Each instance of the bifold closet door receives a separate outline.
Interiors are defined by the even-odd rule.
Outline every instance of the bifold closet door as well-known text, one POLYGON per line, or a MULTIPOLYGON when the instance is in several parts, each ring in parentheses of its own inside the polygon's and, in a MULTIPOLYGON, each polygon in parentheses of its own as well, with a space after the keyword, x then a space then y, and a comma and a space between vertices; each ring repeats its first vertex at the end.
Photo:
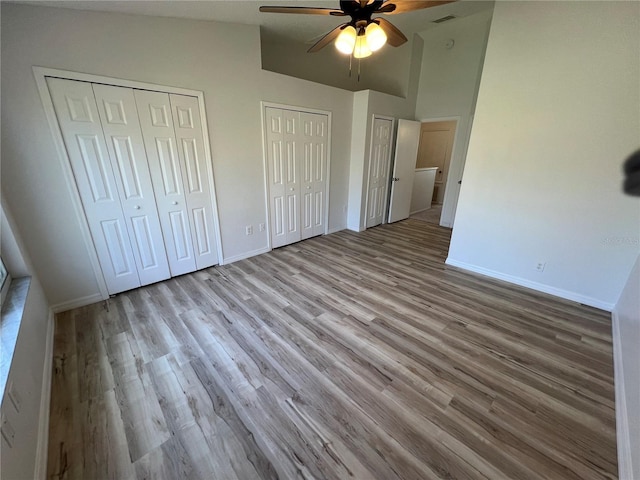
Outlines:
POLYGON ((271 217, 271 233, 272 247, 275 248, 302 240, 300 225, 300 195, 301 185, 299 173, 299 163, 301 155, 301 143, 299 135, 299 127, 300 117, 299 112, 268 107, 266 111, 268 182, 271 217))
POLYGON ((109 293, 113 294, 218 264, 214 225, 211 179, 212 175, 205 155, 201 116, 197 98, 64 79, 46 78, 89 227, 109 293))
POLYGON ((325 204, 328 134, 328 117, 325 115, 300 112, 300 132, 303 154, 301 161, 302 178, 301 185, 302 198, 301 207, 301 238, 304 239, 323 234, 325 230, 325 204))
POLYGON ((129 236, 117 189, 116 182, 109 156, 91 84, 48 77, 47 82, 78 189, 109 294, 138 287, 140 283, 129 236))
POLYGON ((268 107, 266 109, 267 172, 271 218, 271 241, 274 248, 325 233, 328 141, 328 115, 268 107))
POLYGON ((106 85, 92 84, 112 165, 123 211, 128 227, 141 284, 142 286, 170 278, 170 271, 164 244, 161 226, 158 217, 155 198, 134 97, 132 89, 106 85))
POLYGON ((219 263, 216 242, 214 235, 213 194, 209 180, 213 175, 205 156, 202 119, 200 112, 197 97, 169 94, 174 123, 174 127, 180 160, 182 166, 184 186, 187 199, 187 204, 197 269, 205 268, 219 263))
POLYGON ((201 119, 196 98, 150 91, 136 90, 135 96, 154 186, 157 206, 165 237, 165 241, 172 275, 179 275, 218 264, 217 250, 214 237, 213 214, 208 166, 205 158, 201 119))

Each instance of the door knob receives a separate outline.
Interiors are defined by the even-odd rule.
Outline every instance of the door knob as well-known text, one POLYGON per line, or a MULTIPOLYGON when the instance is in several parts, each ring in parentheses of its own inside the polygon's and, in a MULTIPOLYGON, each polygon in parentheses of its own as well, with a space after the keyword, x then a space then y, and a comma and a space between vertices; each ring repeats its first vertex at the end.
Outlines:
POLYGON ((401 179, 397 177, 393 177, 395 178, 392 178, 392 181, 396 182, 394 181, 398 181, 401 179))
POLYGON ((172 204, 173 205, 178 205, 178 202, 177 201, 173 201, 172 204))
POLYGON ((311 189, 311 187, 310 186, 306 186, 306 189, 311 189))
POLYGON ((141 207, 138 205, 134 206, 135 211, 136 210, 139 210, 141 207))
POLYGON ((291 186, 290 191, 294 191, 294 188, 292 187, 291 186))

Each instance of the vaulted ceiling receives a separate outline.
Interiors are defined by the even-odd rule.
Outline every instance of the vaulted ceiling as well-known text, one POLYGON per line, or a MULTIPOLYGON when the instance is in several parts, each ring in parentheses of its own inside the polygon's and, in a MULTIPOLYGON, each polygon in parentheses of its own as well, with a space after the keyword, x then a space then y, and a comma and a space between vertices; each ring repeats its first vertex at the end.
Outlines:
MULTIPOLYGON (((19 2, 45 6, 111 12, 207 20, 234 23, 260 25, 263 34, 287 38, 301 42, 309 42, 342 22, 339 18, 327 16, 260 13, 258 9, 260 5, 313 6, 329 8, 338 8, 339 0, 300 0, 296 1, 284 0, 217 0, 199 1, 183 0, 161 1, 147 1, 127 0, 123 1, 83 0, 74 1, 62 0, 49 1, 19 2)), ((435 26, 433 20, 449 15, 464 17, 485 9, 492 2, 465 0, 449 4, 393 16, 392 21, 408 36, 435 26)))

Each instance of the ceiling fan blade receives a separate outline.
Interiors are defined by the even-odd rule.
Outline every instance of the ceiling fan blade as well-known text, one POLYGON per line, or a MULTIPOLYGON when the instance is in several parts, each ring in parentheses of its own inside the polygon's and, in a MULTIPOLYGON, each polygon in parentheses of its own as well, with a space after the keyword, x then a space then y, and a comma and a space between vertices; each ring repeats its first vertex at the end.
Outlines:
POLYGON ((308 51, 308 53, 312 53, 316 52, 320 50, 336 39, 341 32, 349 23, 345 23, 335 28, 325 35, 311 47, 308 51))
POLYGON ((397 14, 443 5, 454 2, 455 0, 390 0, 378 11, 382 13, 397 14), (395 4, 396 8, 391 11, 384 11, 385 7, 391 4, 395 4))
POLYGON ((376 18, 372 20, 380 26, 387 36, 387 40, 388 44, 394 47, 397 47, 407 42, 408 40, 404 34, 400 30, 387 20, 383 18, 376 18))
POLYGON ((395 11, 396 7, 397 6, 393 3, 387 3, 377 9, 374 13, 391 13, 395 11))
POLYGON ((344 12, 335 9, 329 8, 300 7, 277 6, 261 6, 258 11, 265 13, 275 13, 298 14, 330 15, 337 16, 345 16, 344 12))

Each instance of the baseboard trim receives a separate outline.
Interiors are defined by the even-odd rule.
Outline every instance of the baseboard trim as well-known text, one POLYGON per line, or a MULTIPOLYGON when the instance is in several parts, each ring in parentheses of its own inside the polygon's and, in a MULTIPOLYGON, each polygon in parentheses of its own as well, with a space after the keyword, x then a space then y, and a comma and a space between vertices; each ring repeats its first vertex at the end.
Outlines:
POLYGON ((336 233, 340 231, 342 231, 346 229, 346 227, 342 226, 343 227, 339 227, 331 229, 330 228, 327 232, 327 235, 330 234, 336 233))
POLYGON ((618 314, 614 311, 612 314, 612 329, 614 372, 615 398, 616 422, 618 461, 618 471, 620 479, 633 479, 633 469, 631 449, 631 442, 629 428, 629 414, 626 403, 626 393, 624 380, 621 337, 618 314))
POLYGON ((100 293, 95 294, 64 302, 54 305, 51 308, 54 314, 59 313, 88 305, 102 301, 104 299, 100 293))
POLYGON ((53 349, 55 328, 54 317, 54 313, 51 309, 48 319, 47 332, 41 391, 41 397, 39 417, 38 438, 36 453, 36 461, 34 478, 38 480, 45 480, 47 471, 49 427, 50 411, 51 388, 53 365, 53 349))
POLYGON ((263 254, 272 250, 268 247, 263 247, 263 248, 248 252, 238 255, 231 257, 227 257, 219 264, 224 265, 229 264, 249 258, 255 256, 263 254))
POLYGON ((409 215, 414 215, 414 214, 429 210, 433 208, 432 206, 429 207, 409 212, 409 215))
POLYGON ((541 283, 535 282, 517 277, 470 264, 453 259, 447 257, 446 264, 496 279, 501 280, 548 294, 603 310, 609 312, 613 312, 614 304, 609 303, 568 291, 549 286, 541 283))

